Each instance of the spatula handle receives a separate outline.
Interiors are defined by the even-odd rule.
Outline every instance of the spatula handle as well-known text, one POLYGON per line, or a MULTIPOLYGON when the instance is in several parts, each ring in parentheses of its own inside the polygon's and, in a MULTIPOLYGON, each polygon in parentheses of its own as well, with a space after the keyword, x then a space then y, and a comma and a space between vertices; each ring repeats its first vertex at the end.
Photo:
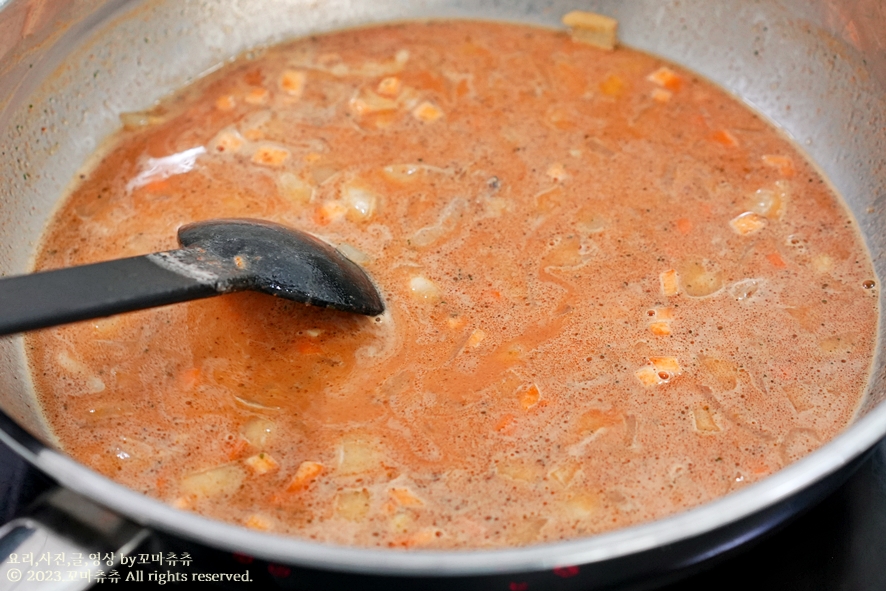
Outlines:
POLYGON ((216 288, 210 283, 180 274, 156 264, 148 255, 8 278, 0 280, 0 336, 125 312, 170 304, 218 295, 216 288))

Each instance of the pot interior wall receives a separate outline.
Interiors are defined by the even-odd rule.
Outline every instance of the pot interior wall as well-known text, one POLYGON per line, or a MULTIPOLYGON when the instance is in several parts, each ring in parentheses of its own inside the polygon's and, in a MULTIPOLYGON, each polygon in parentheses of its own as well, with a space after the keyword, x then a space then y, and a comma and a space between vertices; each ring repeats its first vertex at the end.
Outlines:
MULTIPOLYGON (((854 0, 838 3, 677 0, 594 1, 557 0, 498 2, 494 0, 430 0, 407 3, 390 0, 241 0, 237 2, 176 2, 172 0, 51 3, 31 0, 12 0, 0 14, 0 271, 4 275, 27 271, 42 230, 59 198, 86 160, 119 125, 118 113, 144 109, 160 98, 243 51, 296 36, 383 21, 430 17, 464 17, 529 22, 558 28, 560 15, 578 7, 611 15, 620 20, 620 38, 625 44, 655 53, 689 67, 736 94, 794 138, 843 195, 870 247, 879 278, 886 277, 886 214, 886 46, 886 9, 876 0, 854 0)), ((0 408, 45 442, 53 441, 33 400, 20 337, 0 341, 0 408)), ((877 406, 886 396, 881 351, 861 416, 877 406)))

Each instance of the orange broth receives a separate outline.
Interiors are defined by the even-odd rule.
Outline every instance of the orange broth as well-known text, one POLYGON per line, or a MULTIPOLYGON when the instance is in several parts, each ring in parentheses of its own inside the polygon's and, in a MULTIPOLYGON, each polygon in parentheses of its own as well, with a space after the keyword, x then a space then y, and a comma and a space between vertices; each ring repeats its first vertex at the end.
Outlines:
POLYGON ((103 474, 178 507, 254 528, 334 543, 391 547, 477 548, 523 545, 597 533, 666 516, 755 482, 821 445, 849 424, 864 392, 874 347, 877 310, 871 263, 849 215, 822 177, 784 137, 726 93, 688 71, 628 48, 607 52, 571 40, 568 34, 523 26, 470 21, 393 24, 314 37, 246 55, 144 113, 124 115, 125 126, 64 202, 46 232, 35 266, 46 269, 175 248, 176 227, 197 220, 222 217, 260 217, 316 233, 365 266, 385 296, 388 312, 375 319, 316 309, 257 294, 237 294, 33 333, 26 341, 38 397, 64 451, 103 474))

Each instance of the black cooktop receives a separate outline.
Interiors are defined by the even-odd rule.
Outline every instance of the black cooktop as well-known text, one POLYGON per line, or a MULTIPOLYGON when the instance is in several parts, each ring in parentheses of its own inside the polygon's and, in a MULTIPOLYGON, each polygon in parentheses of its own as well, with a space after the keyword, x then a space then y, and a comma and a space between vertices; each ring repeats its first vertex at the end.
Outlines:
MULTIPOLYGON (((663 587, 659 591, 730 590, 777 591, 886 591, 886 439, 844 485, 822 502, 777 531, 707 565, 704 570, 663 587)), ((20 515, 37 496, 52 485, 51 481, 29 465, 0 442, 0 516, 6 521, 20 515)), ((249 572, 250 583, 203 583, 204 589, 267 589, 286 576, 286 567, 255 562, 251 558, 227 555, 217 558, 226 562, 218 568, 221 573, 230 569, 231 560, 239 564, 238 572, 249 572)), ((145 581, 140 585, 119 580, 119 586, 157 586, 158 582, 145 581)), ((192 557, 206 568, 213 555, 192 557)), ((0 581, 0 589, 5 588, 6 581, 0 581)))

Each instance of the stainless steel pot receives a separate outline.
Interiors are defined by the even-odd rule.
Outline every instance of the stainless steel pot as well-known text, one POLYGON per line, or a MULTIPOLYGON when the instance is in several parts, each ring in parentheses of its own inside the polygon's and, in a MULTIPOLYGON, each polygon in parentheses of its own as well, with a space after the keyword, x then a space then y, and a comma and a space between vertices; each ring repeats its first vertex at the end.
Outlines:
MULTIPOLYGON (((886 276, 886 53, 886 6, 879 0, 784 0, 765 2, 742 0, 538 0, 426 0, 409 3, 389 0, 232 0, 227 2, 108 0, 0 0, 0 273, 25 273, 42 229, 75 172, 117 126, 119 112, 138 110, 244 50, 295 36, 392 19, 435 17, 461 17, 510 20, 557 27, 561 15, 575 7, 605 13, 619 19, 622 42, 683 64, 727 88, 787 132, 822 170, 845 198, 872 253, 879 279, 886 276)), ((462 552, 371 550, 327 546, 252 531, 179 511, 109 481, 59 452, 34 400, 20 337, 0 341, 0 438, 66 488, 45 503, 41 519, 20 521, 4 529, 0 558, 10 551, 12 540, 45 535, 56 543, 125 549, 137 543, 147 530, 300 568, 311 576, 369 583, 388 576, 387 584, 427 588, 459 581, 461 587, 537 586, 585 588, 646 582, 717 555, 772 527, 820 498, 846 477, 859 457, 886 434, 886 357, 878 350, 866 399, 853 426, 823 448, 763 481, 705 505, 662 520, 580 540, 508 550, 462 552), (61 513, 97 532, 40 530, 61 513)), ((886 334, 886 320, 880 318, 880 335, 886 334)))

